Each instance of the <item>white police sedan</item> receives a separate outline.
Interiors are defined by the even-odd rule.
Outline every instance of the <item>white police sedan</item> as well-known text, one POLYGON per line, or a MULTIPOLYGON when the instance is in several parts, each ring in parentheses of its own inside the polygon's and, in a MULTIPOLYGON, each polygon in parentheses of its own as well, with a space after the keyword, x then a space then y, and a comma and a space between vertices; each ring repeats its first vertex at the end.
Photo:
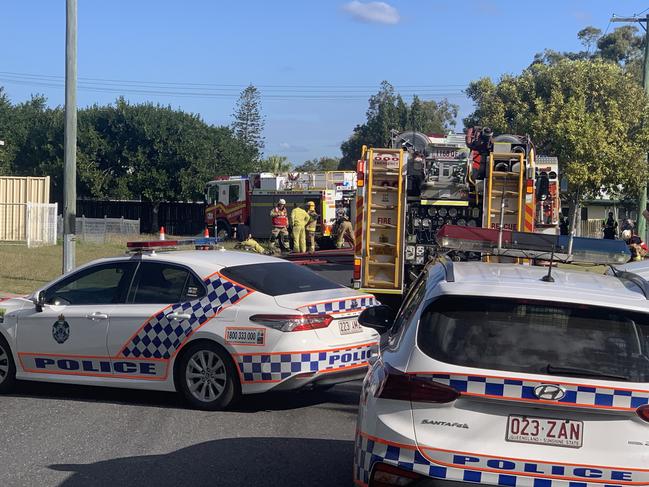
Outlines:
POLYGON ((374 298, 333 283, 304 268, 280 259, 242 252, 192 250, 169 252, 141 251, 129 256, 97 260, 54 281, 31 296, 6 299, 0 303, 0 392, 10 391, 16 379, 170 391, 180 391, 194 407, 211 410, 225 408, 243 394, 329 385, 364 376, 370 354, 377 347, 378 333, 358 325, 357 317, 364 308, 375 304, 374 298))
POLYGON ((355 446, 354 479, 358 486, 422 486, 447 487, 482 484, 498 486, 553 487, 636 486, 649 485, 649 285, 637 275, 614 270, 615 276, 555 269, 550 279, 546 268, 508 264, 448 263, 430 266, 412 288, 397 316, 382 306, 363 311, 360 323, 382 331, 391 324, 378 360, 371 366, 362 389, 355 446))

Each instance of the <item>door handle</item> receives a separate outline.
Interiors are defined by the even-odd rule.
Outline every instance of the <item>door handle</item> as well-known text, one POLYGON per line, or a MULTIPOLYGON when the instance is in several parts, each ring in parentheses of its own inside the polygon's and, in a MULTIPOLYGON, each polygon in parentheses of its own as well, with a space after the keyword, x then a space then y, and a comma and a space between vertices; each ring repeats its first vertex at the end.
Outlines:
POLYGON ((100 312, 94 312, 89 314, 88 315, 87 313, 86 318, 94 321, 108 319, 108 315, 104 313, 100 312))
POLYGON ((184 313, 173 312, 165 315, 166 318, 170 320, 177 320, 179 321, 184 320, 188 320, 192 317, 191 316, 190 314, 184 313))

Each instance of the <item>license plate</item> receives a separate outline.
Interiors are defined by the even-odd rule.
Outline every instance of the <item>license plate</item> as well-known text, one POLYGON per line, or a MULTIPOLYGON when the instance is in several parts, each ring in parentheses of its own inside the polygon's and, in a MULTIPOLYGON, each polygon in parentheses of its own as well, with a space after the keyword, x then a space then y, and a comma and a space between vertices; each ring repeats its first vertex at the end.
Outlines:
POLYGON ((574 448, 578 448, 582 447, 583 441, 583 422, 570 420, 511 415, 508 418, 506 436, 506 440, 510 442, 529 443, 574 448))
POLYGON ((354 319, 355 320, 339 320, 339 329, 341 335, 345 335, 362 332, 362 328, 358 321, 354 319))

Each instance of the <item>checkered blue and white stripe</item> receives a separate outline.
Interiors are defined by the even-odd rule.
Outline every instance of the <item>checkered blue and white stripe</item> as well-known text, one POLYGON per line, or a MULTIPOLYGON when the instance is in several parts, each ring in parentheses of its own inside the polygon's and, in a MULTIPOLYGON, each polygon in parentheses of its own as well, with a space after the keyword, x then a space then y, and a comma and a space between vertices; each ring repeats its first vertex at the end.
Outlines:
MULTIPOLYGON (((453 387, 458 391, 470 394, 534 401, 539 400, 534 393, 534 388, 542 384, 556 383, 552 380, 547 382, 468 375, 444 374, 436 373, 423 375, 420 377, 429 377, 436 382, 453 387)), ((649 391, 645 391, 586 386, 560 383, 566 390, 565 396, 557 402, 561 404, 591 407, 612 408, 634 410, 641 406, 649 403, 649 391)))
POLYGON ((277 382, 287 379, 293 375, 314 372, 332 371, 366 363, 376 348, 377 344, 373 343, 342 349, 310 352, 264 353, 238 354, 237 359, 242 378, 242 382, 246 383, 263 382, 277 382))
POLYGON ((238 302, 252 292, 248 289, 232 282, 219 275, 216 275, 204 280, 207 290, 206 296, 198 300, 175 304, 161 311, 146 322, 136 335, 125 345, 120 354, 125 357, 139 357, 168 359, 195 330, 224 309, 238 302), (190 314, 191 318, 187 320, 173 320, 165 316, 173 312, 190 314))
MULTIPOLYGON (((362 434, 356 434, 354 461, 354 480, 357 485, 368 486, 370 474, 375 463, 380 462, 388 464, 429 477, 454 481, 467 482, 506 487, 594 487, 603 485, 594 483, 562 480, 514 475, 506 473, 489 472, 437 465, 429 461, 419 452, 415 446, 396 446, 371 439, 362 434)), ((610 482, 615 485, 615 480, 610 482)))
POLYGON ((300 308, 301 311, 304 311, 310 314, 322 314, 344 312, 360 311, 368 307, 376 306, 380 303, 372 296, 363 296, 365 297, 349 298, 347 299, 308 305, 300 308))

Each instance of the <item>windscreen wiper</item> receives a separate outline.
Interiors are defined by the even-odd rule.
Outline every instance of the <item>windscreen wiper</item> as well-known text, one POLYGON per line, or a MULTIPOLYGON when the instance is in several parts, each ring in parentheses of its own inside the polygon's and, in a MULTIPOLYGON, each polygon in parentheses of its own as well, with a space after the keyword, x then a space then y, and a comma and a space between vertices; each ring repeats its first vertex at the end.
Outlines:
POLYGON ((592 377, 625 381, 630 381, 631 379, 627 376, 611 374, 604 372, 583 368, 564 366, 555 366, 549 363, 546 368, 547 373, 554 375, 573 375, 587 377, 592 377))

